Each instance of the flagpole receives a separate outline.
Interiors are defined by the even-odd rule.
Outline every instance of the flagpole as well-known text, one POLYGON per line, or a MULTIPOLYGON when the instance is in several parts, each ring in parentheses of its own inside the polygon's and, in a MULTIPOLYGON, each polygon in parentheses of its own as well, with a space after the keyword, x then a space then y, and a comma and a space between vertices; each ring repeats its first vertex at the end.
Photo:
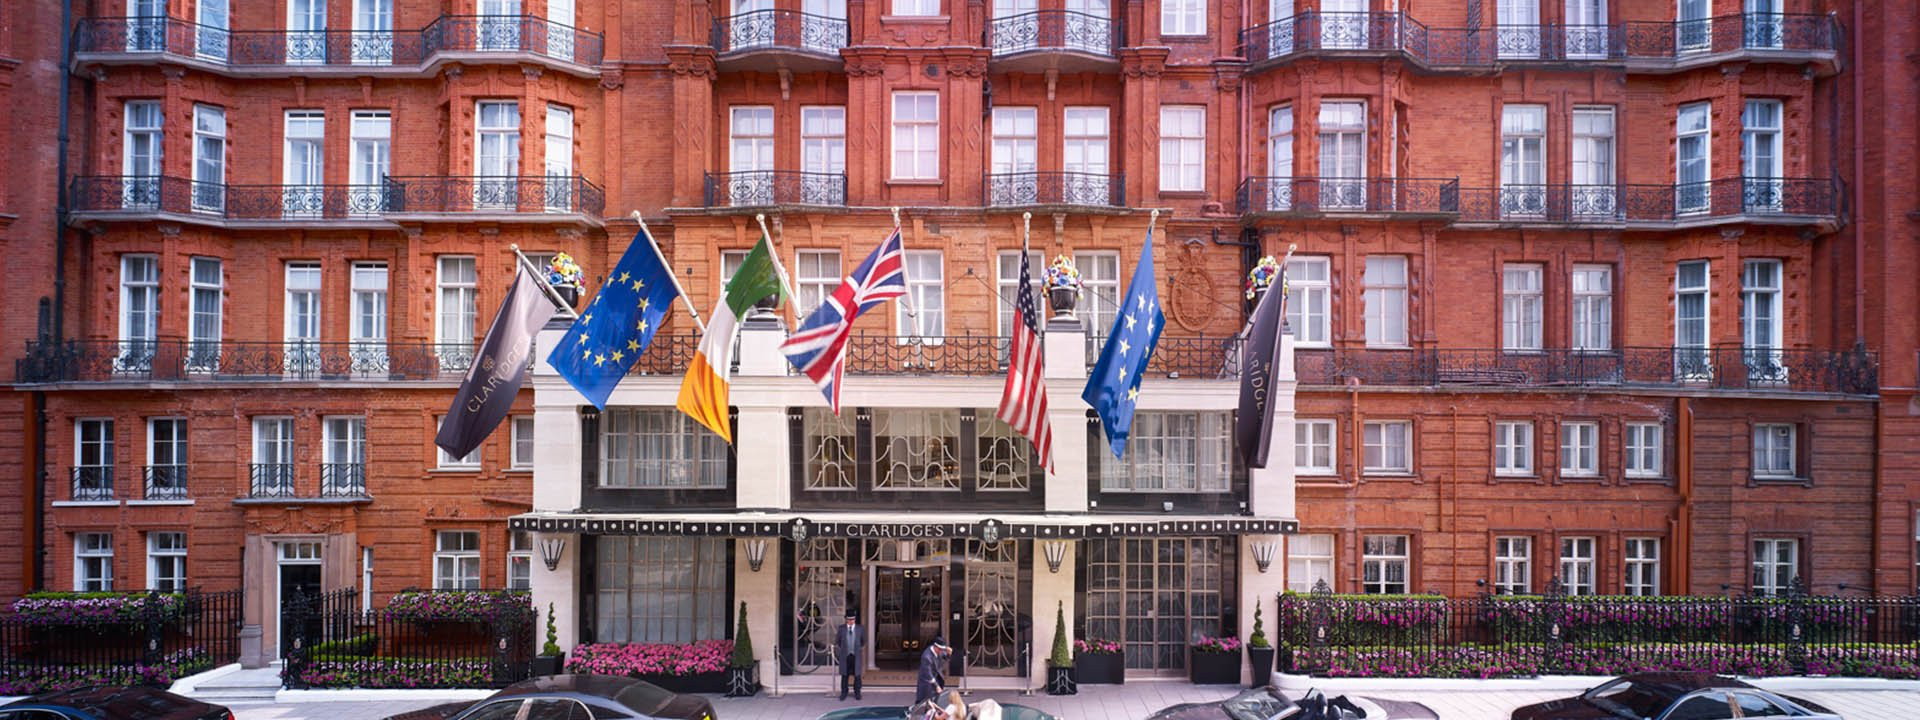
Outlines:
POLYGON ((788 305, 792 305, 791 300, 797 296, 780 259, 778 251, 773 246, 773 242, 763 213, 754 215, 763 232, 763 238, 767 241, 770 258, 782 285, 783 290, 789 299, 788 305))
POLYGON ((645 222, 641 213, 638 209, 631 211, 631 216, 637 221, 643 233, 647 238, 649 247, 666 270, 666 274, 674 286, 685 307, 690 314, 698 329, 704 334, 705 326, 687 292, 678 280, 672 265, 665 257, 658 247, 652 232, 645 222))
POLYGON ((516 264, 531 271, 531 275, 542 290, 544 295, 554 303, 565 316, 572 318, 578 316, 573 307, 565 301, 545 279, 544 272, 537 268, 520 250, 516 244, 510 244, 510 249, 518 259, 516 264))
MULTIPOLYGON (((918 320, 917 308, 912 298, 912 287, 905 255, 904 240, 903 236, 902 241, 902 262, 901 272, 903 284, 907 287, 909 291, 899 296, 906 301, 898 300, 906 311, 909 317, 918 320)), ((890 209, 895 233, 901 233, 900 210, 899 206, 894 206, 890 209)), ((918 335, 917 328, 914 335, 918 335)))

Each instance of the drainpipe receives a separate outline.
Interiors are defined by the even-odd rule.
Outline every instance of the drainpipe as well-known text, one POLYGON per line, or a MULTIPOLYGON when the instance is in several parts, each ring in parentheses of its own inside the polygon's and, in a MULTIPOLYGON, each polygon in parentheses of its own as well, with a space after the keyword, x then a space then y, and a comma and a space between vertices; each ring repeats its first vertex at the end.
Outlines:
MULTIPOLYGON (((1857 41, 1852 43, 1853 64, 1851 68, 1853 79, 1853 159, 1854 191, 1860 193, 1867 192, 1864 180, 1864 141, 1865 125, 1863 107, 1864 83, 1863 72, 1865 68, 1862 43, 1857 41)), ((1865 305, 1866 301, 1864 253, 1865 249, 1864 234, 1857 222, 1854 227, 1854 310, 1855 344, 1858 349, 1865 349, 1865 305)), ((1853 28, 1862 27, 1861 2, 1852 2, 1853 28)), ((1836 39, 1841 35, 1840 28, 1835 28, 1836 39)))
POLYGON ((1672 593, 1691 594, 1691 564, 1693 560, 1691 549, 1691 514, 1693 498, 1693 412, 1689 398, 1679 398, 1676 410, 1676 488, 1679 498, 1674 530, 1674 572, 1672 593))
MULTIPOLYGON (((72 52, 74 0, 62 0, 60 39, 56 153, 56 200, 54 218, 55 259, 53 311, 51 341, 56 347, 64 341, 64 313, 68 202, 68 156, 71 107, 70 97, 71 73, 67 65, 72 52)), ((37 491, 33 493, 34 511, 28 527, 29 541, 33 546, 33 588, 40 589, 47 587, 47 545, 45 536, 48 480, 45 453, 48 431, 43 392, 35 392, 33 403, 35 461, 34 468, 37 491)))

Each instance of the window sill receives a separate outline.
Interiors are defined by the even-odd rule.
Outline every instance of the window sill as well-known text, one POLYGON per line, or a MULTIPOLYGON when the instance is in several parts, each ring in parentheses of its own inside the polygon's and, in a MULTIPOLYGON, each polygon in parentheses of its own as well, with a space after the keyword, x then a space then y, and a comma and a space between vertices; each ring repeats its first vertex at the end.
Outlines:
POLYGON ((1369 470, 1362 473, 1361 480, 1390 480, 1395 481, 1414 480, 1418 478, 1416 474, 1410 471, 1377 471, 1369 470))
POLYGON ((947 15, 882 15, 880 19, 883 24, 942 24, 951 22, 951 17, 947 15))
POLYGON ((191 506, 195 504, 195 500, 191 499, 172 499, 170 500, 130 500, 126 501, 126 505, 131 506, 191 506))
POLYGON ((51 507, 112 507, 122 505, 121 501, 117 500, 56 500, 49 503, 51 507))
POLYGON ((1785 476, 1751 476, 1748 487, 1763 486, 1792 486, 1811 487, 1813 483, 1811 477, 1785 476))
POLYGON ((479 467, 447 467, 444 466, 432 468, 429 472, 442 473, 478 473, 483 469, 479 467))
POLYGON ((1625 483, 1656 484, 1667 485, 1671 485, 1673 482, 1672 478, 1661 475, 1623 475, 1622 478, 1625 483))
POLYGON ((505 469, 504 471, 510 473, 530 473, 534 471, 534 467, 530 466, 514 466, 505 469))
POLYGON ((1297 479, 1310 479, 1335 480, 1339 479, 1339 473, 1332 470, 1312 470, 1296 468, 1295 474, 1297 479))
POLYGON ((930 187, 937 187, 945 184, 945 180, 938 178, 891 178, 886 181, 886 185, 893 186, 930 187))
POLYGON ((1556 479, 1561 482, 1588 484, 1600 484, 1604 483, 1605 477, 1597 473, 1568 473, 1563 471, 1559 473, 1556 479))
POLYGON ((1391 345, 1378 345, 1368 344, 1363 346, 1364 349, 1369 350, 1395 351, 1410 351, 1414 349, 1412 346, 1403 344, 1391 345))
POLYGON ((1163 190, 1158 193, 1162 198, 1191 199, 1206 199, 1206 192, 1204 189, 1194 190, 1163 190))
POLYGON ((1495 481, 1537 481, 1541 479, 1539 475, 1531 472, 1505 472, 1497 471, 1492 474, 1495 481))

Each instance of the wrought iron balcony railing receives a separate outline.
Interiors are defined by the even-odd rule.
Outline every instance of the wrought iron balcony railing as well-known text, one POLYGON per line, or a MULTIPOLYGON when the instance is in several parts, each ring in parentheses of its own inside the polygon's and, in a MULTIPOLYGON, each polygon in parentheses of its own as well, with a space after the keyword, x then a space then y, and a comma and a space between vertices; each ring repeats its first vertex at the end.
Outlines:
POLYGON ((1279 214, 1346 213, 1444 215, 1458 212, 1460 208, 1460 193, 1457 179, 1433 178, 1337 178, 1315 177, 1254 177, 1245 179, 1239 186, 1236 199, 1239 212, 1246 214, 1274 213, 1279 214))
POLYGON ((27 354, 17 362, 17 376, 22 383, 95 382, 321 380, 460 380, 473 362, 474 344, 439 344, 392 341, 335 342, 256 342, 168 340, 148 341, 76 340, 59 343, 28 342, 27 354))
POLYGON ((1325 51, 1344 52, 1398 52, 1407 47, 1410 39, 1423 35, 1426 28, 1399 12, 1332 12, 1307 11, 1243 30, 1240 36, 1243 57, 1251 64, 1325 51))
POLYGON ((845 173, 758 170, 705 174, 704 207, 732 207, 794 205, 845 206, 847 182, 845 173))
POLYGON ((847 373, 867 375, 948 375, 981 376, 998 374, 1004 370, 1005 364, 1001 348, 1009 342, 1008 338, 984 335, 938 336, 914 336, 870 335, 862 333, 853 335, 848 340, 845 365, 847 373))
POLYGON ((992 18, 987 25, 985 42, 995 58, 1036 51, 1068 51, 1115 58, 1125 43, 1124 20, 1069 10, 1041 10, 1016 15, 992 18))
POLYGON ((579 176, 410 176, 406 177, 387 177, 384 184, 387 213, 576 213, 598 218, 604 209, 604 190, 579 176))
POLYGON ((1877 356, 1872 352, 1729 347, 1699 348, 1622 348, 1603 350, 1550 349, 1526 351, 1486 349, 1339 349, 1333 350, 1297 349, 1295 355, 1299 383, 1311 385, 1374 385, 1536 387, 1675 387, 1768 392, 1813 392, 1864 395, 1877 394, 1877 356))
POLYGON ((655 375, 678 375, 684 373, 697 353, 701 336, 696 333, 674 333, 660 332, 655 334, 647 346, 630 369, 630 374, 655 375))
POLYGON ((151 53, 169 55, 232 68, 289 69, 303 67, 408 68, 421 66, 440 53, 479 53, 528 54, 581 65, 599 65, 604 51, 604 36, 537 17, 523 16, 442 16, 423 29, 375 31, 343 30, 238 30, 202 25, 172 17, 110 17, 81 19, 74 29, 73 44, 75 54, 151 53))
POLYGON ((188 465, 147 465, 143 469, 144 500, 183 500, 188 498, 188 465))
POLYGON ((72 467, 71 499, 75 501, 110 501, 115 498, 114 479, 114 465, 83 465, 72 467))
POLYGON ((717 54, 753 52, 760 50, 794 50, 838 58, 840 50, 849 44, 848 23, 846 19, 781 9, 764 9, 713 19, 710 42, 717 54))
POLYGON ((1836 216, 1840 194, 1837 182, 1822 178, 1728 178, 1705 182, 1668 185, 1635 184, 1631 185, 1511 185, 1493 188, 1461 188, 1458 221, 1464 223, 1584 224, 1667 223, 1729 217, 1737 217, 1817 222, 1836 216))
POLYGON ((1098 207, 1125 207, 1124 174, 1105 174, 1078 172, 1016 172, 988 174, 985 183, 986 204, 993 207, 1043 205, 1064 205, 1098 207))
POLYGON ((76 212, 161 212, 203 215, 234 220, 328 220, 372 218, 388 210, 386 189, 380 185, 234 185, 198 182, 184 178, 160 176, 76 176, 70 186, 71 204, 76 212))
POLYGON ((363 463, 326 463, 321 466, 320 498, 362 498, 368 496, 365 479, 365 467, 363 463))
POLYGON ((1668 22, 1624 22, 1623 39, 1625 54, 1631 58, 1682 60, 1690 56, 1745 51, 1796 53, 1835 53, 1839 50, 1841 30, 1836 19, 1826 15, 1763 13, 1748 13, 1703 19, 1668 22))
POLYGON ((259 498, 286 499, 297 497, 295 485, 294 465, 289 463, 251 463, 250 468, 249 498, 259 498))

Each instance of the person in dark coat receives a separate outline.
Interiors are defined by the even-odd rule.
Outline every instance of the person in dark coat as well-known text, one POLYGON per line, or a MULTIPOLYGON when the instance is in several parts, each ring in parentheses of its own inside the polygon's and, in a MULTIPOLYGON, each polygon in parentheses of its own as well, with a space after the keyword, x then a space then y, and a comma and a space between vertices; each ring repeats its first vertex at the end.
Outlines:
POLYGON ((862 661, 864 647, 866 642, 865 629, 858 624, 857 613, 850 611, 845 618, 846 622, 837 630, 835 642, 835 656, 839 666, 840 678, 839 700, 845 701, 850 683, 855 700, 861 699, 861 693, 864 665, 862 661))
POLYGON ((918 705, 922 702, 940 695, 945 689, 945 673, 951 653, 951 649, 940 636, 936 636, 930 645, 922 652, 916 682, 916 693, 914 705, 918 705))

